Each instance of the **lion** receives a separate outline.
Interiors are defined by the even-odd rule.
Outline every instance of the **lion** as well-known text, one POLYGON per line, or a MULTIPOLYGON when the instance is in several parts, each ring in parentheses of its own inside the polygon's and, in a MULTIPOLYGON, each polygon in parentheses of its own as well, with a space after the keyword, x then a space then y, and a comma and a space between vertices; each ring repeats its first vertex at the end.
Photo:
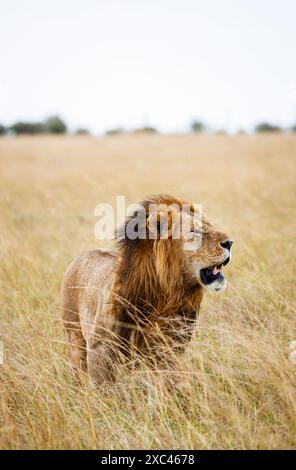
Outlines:
POLYGON ((125 224, 117 231, 117 251, 98 249, 85 253, 72 262, 64 276, 61 291, 61 307, 63 320, 67 335, 68 355, 70 365, 74 372, 86 371, 92 383, 97 387, 115 382, 117 368, 123 357, 130 357, 132 353, 155 358, 160 361, 165 347, 178 352, 183 350, 190 341, 199 311, 202 299, 206 290, 220 291, 226 288, 226 280, 221 269, 230 262, 232 241, 228 235, 219 231, 195 210, 195 205, 167 195, 152 196, 141 203, 142 211, 136 211, 127 218, 125 224), (188 233, 182 231, 178 237, 174 236, 174 219, 177 209, 182 209, 182 222, 178 227, 188 225, 188 233), (130 224, 137 227, 141 237, 127 237, 127 230, 130 224), (167 208, 167 220, 164 225, 160 222, 167 208), (188 246, 188 239, 198 241, 188 246), (151 212, 150 207, 158 207, 151 212))

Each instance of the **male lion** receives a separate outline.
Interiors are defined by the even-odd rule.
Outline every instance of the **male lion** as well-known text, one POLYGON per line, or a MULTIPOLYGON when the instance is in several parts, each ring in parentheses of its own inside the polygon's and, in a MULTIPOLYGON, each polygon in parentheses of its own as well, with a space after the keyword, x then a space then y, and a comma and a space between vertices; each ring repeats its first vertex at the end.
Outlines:
POLYGON ((118 251, 96 250, 84 254, 72 262, 64 276, 61 293, 62 314, 68 338, 69 361, 74 370, 87 370, 94 385, 101 385, 114 380, 116 365, 123 356, 129 356, 133 352, 139 353, 147 357, 161 358, 164 350, 161 346, 177 351, 181 351, 190 340, 203 295, 206 289, 219 291, 225 288, 226 282, 221 268, 230 261, 230 253, 232 242, 227 235, 216 230, 209 222, 194 211, 195 206, 169 196, 159 195, 141 203, 144 210, 140 219, 139 211, 135 211, 128 219, 117 235, 118 251), (179 238, 175 238, 172 213, 178 208, 186 207, 184 219, 189 227, 189 235, 197 238, 201 242, 199 247, 187 246, 188 236, 182 232, 179 238), (168 209, 168 220, 165 229, 160 222, 162 211, 150 212, 151 204, 168 209), (144 236, 132 239, 125 237, 129 223, 134 223, 144 236), (194 224, 197 218, 202 221, 197 231, 194 224))

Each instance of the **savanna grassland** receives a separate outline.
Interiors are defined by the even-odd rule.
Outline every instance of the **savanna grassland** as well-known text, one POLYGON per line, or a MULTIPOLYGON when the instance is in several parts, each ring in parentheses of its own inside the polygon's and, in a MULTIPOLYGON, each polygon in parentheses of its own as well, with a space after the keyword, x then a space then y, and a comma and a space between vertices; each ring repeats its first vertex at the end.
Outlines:
POLYGON ((98 139, 90 137, 29 137, 0 139, 0 260, 0 338, 4 344, 5 360, 0 369, 0 448, 11 449, 67 448, 72 449, 117 448, 283 449, 296 447, 296 368, 289 361, 288 342, 296 338, 295 308, 296 250, 296 136, 280 135, 252 136, 117 136, 98 139), (158 373, 151 373, 143 367, 136 372, 120 375, 118 385, 107 393, 96 393, 86 384, 78 388, 67 367, 64 334, 58 308, 59 289, 63 273, 70 261, 82 252, 100 246, 112 246, 113 242, 99 242, 94 235, 94 207, 101 202, 115 203, 116 195, 126 195, 128 202, 137 202, 147 195, 161 192, 170 193, 202 204, 207 216, 235 239, 232 262, 226 269, 229 285, 223 294, 207 294, 203 302, 196 331, 187 353, 178 360, 184 386, 168 393, 158 373))

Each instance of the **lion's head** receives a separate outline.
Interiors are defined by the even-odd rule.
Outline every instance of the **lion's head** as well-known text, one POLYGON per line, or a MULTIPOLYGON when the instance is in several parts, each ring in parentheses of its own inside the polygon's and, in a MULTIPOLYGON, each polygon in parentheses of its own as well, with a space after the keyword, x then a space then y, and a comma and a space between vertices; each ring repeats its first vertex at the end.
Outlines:
POLYGON ((199 239, 200 243, 197 242, 197 248, 187 249, 184 250, 184 255, 188 271, 193 278, 197 278, 199 283, 204 287, 210 290, 219 291, 225 289, 227 282, 222 271, 224 266, 225 266, 231 261, 231 249, 233 242, 229 237, 229 236, 213 227, 205 218, 201 219, 202 224, 201 229, 197 231, 193 230, 194 235, 199 239))
MULTIPOLYGON (((126 249, 127 259, 137 261, 143 270, 149 271, 149 276, 154 271, 161 288, 168 293, 173 293, 181 288, 185 289, 197 286, 216 291, 223 290, 226 286, 226 281, 222 269, 230 261, 232 241, 228 235, 219 231, 202 216, 201 207, 166 195, 152 197, 142 202, 126 222, 119 235, 126 240, 120 243, 126 249), (136 236, 132 234, 135 227, 137 232, 136 236)), ((137 269, 138 277, 141 268, 137 269)))

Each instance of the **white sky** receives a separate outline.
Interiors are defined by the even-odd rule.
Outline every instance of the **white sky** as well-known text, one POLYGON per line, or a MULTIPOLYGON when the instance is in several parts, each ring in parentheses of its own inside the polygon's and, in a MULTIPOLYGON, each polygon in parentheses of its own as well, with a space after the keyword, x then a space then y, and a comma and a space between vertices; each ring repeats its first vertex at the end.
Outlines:
POLYGON ((59 113, 72 127, 85 126, 97 134, 115 126, 131 127, 145 125, 154 125, 163 131, 185 130, 194 117, 200 118, 214 128, 226 128, 232 130, 241 127, 248 129, 258 121, 266 119, 282 125, 289 125, 296 122, 296 0, 37 0, 0 0, 0 123, 8 124, 19 119, 39 120, 53 113, 59 113))

